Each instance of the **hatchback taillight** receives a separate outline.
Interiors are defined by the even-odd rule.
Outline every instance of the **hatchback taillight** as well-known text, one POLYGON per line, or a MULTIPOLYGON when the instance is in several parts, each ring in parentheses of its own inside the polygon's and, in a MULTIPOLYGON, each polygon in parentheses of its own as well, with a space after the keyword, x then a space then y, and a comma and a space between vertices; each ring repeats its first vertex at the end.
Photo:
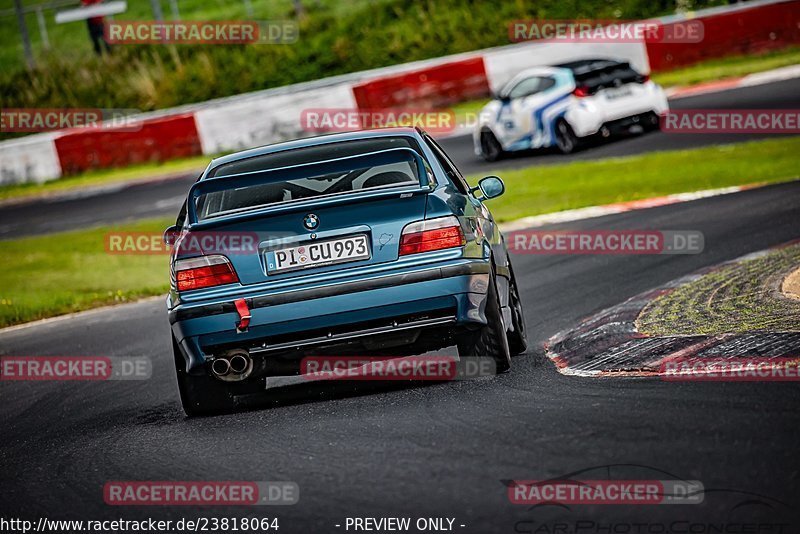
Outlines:
POLYGON ((224 255, 210 255, 199 257, 177 260, 174 266, 176 285, 178 291, 192 290, 239 282, 238 277, 229 260, 224 255))
POLYGON ((452 216, 420 221, 408 225, 404 228, 401 236, 399 254, 400 256, 463 246, 466 242, 462 229, 457 218, 452 216))
POLYGON ((577 86, 572 93, 572 94, 577 97, 585 97, 589 96, 589 90, 587 87, 583 86, 577 86))

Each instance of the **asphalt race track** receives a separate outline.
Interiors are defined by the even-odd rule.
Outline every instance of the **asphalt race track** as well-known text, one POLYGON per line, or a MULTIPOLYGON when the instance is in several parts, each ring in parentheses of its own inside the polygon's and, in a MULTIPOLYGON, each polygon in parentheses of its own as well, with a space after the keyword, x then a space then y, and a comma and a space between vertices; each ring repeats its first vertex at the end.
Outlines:
POLYGON ((543 355, 542 341, 594 312, 698 269, 800 237, 800 181, 685 203, 586 220, 569 226, 573 229, 639 229, 702 230, 707 249, 698 255, 608 256, 514 256, 532 344, 530 351, 514 360, 511 372, 502 376, 450 383, 389 388, 377 391, 331 388, 323 395, 278 407, 210 418, 186 419, 179 406, 172 366, 164 303, 153 300, 0 333, 0 353, 11 355, 69 355, 150 356, 154 362, 153 378, 137 382, 1 382, 0 505, 3 515, 34 519, 189 518, 220 516, 279 517, 281 532, 343 532, 347 516, 455 517, 454 531, 474 533, 534 532, 552 521, 585 521, 585 532, 636 532, 631 523, 657 524, 647 532, 671 532, 655 528, 673 523, 701 525, 698 529, 673 532, 749 532, 745 530, 709 531, 710 524, 753 523, 770 526, 754 532, 800 533, 800 385, 796 383, 676 383, 650 379, 585 379, 562 376, 543 355), (678 478, 702 481, 706 491, 702 505, 530 507, 510 504, 502 480, 554 478, 597 466, 602 474, 626 470, 628 478, 678 478), (109 507, 103 502, 103 484, 115 480, 278 480, 298 482, 301 501, 295 506, 219 508, 109 507), (628 530, 591 530, 592 523, 629 526, 628 530))
MULTIPOLYGON (((5 205, 0 210, 0 239, 116 223, 149 217, 176 215, 188 189, 197 176, 187 175, 181 178, 124 186, 111 186, 96 194, 77 193, 67 197, 5 205)), ((770 136, 766 134, 668 134, 659 132, 637 137, 621 139, 587 148, 569 156, 551 152, 523 153, 495 163, 486 163, 474 154, 471 135, 443 139, 441 143, 465 175, 488 174, 493 171, 542 164, 561 163, 576 160, 589 160, 638 154, 653 151, 684 149, 716 144, 733 143, 770 136)), ((670 102, 674 109, 796 109, 800 103, 800 78, 770 84, 684 98, 670 102)))

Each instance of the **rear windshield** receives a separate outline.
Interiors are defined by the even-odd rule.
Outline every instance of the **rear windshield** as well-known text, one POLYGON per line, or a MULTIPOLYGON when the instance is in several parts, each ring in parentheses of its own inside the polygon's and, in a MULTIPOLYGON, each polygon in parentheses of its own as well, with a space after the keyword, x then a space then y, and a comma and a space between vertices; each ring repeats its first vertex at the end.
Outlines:
POLYGON ((305 163, 309 163, 374 152, 395 148, 410 148, 422 155, 419 145, 414 138, 407 136, 387 136, 330 143, 271 153, 240 160, 220 165, 209 172, 208 177, 218 177, 249 172, 272 169, 305 163))
POLYGON ((592 94, 601 89, 618 86, 628 83, 641 83, 646 79, 627 63, 610 61, 598 61, 594 62, 589 62, 580 65, 574 64, 571 68, 575 77, 576 85, 584 87, 592 94))
MULTIPOLYGON (((232 214, 254 208, 327 196, 345 194, 368 189, 392 188, 420 185, 418 170, 413 160, 374 165, 362 159, 360 164, 355 163, 347 171, 321 174, 309 170, 309 175, 298 179, 284 180, 271 180, 266 176, 264 183, 204 194, 198 198, 197 211, 199 220, 232 214)), ((225 165, 214 170, 217 177, 248 172, 274 169, 304 163, 323 161, 389 148, 411 148, 416 144, 412 138, 401 137, 353 141, 306 148, 267 155, 225 165), (379 141, 369 143, 363 141, 379 141)))

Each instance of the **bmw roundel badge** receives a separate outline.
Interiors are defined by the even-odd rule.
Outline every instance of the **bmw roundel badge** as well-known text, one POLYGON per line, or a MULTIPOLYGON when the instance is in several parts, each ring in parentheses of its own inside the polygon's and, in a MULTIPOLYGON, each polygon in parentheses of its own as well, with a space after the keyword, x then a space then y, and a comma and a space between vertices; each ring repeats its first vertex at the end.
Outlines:
POLYGON ((311 230, 315 230, 319 225, 319 219, 317 215, 310 213, 305 216, 303 220, 303 224, 306 229, 311 230))

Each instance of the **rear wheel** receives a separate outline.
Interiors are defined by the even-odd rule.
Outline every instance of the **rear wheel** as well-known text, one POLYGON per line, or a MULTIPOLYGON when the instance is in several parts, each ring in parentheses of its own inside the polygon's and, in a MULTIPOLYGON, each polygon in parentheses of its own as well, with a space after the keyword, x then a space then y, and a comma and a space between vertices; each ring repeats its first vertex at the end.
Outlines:
POLYGON ((233 410, 234 406, 233 399, 228 392, 225 384, 206 374, 193 375, 186 372, 185 360, 177 343, 173 336, 172 343, 179 394, 184 411, 188 416, 209 415, 233 410))
POLYGON ((493 162, 499 159, 503 154, 502 146, 495 136, 491 131, 483 131, 480 138, 481 154, 484 159, 489 162, 493 162))
POLYGON ((509 304, 511 312, 513 331, 508 333, 508 341, 511 355, 517 355, 523 353, 527 348, 527 336, 522 303, 520 298, 515 276, 509 262, 510 277, 509 284, 509 304))
POLYGON ((660 117, 656 112, 651 112, 646 117, 644 126, 646 131, 656 131, 661 130, 660 117))
POLYGON ((487 323, 476 330, 460 337, 457 345, 459 356, 467 356, 490 357, 494 359, 496 366, 496 373, 500 374, 510 369, 511 357, 506 331, 503 322, 494 271, 492 270, 489 279, 489 286, 487 295, 485 312, 487 323))
POLYGON ((578 145, 578 139, 569 124, 562 118, 557 121, 555 125, 555 139, 558 149, 564 154, 569 154, 575 151, 578 145))

